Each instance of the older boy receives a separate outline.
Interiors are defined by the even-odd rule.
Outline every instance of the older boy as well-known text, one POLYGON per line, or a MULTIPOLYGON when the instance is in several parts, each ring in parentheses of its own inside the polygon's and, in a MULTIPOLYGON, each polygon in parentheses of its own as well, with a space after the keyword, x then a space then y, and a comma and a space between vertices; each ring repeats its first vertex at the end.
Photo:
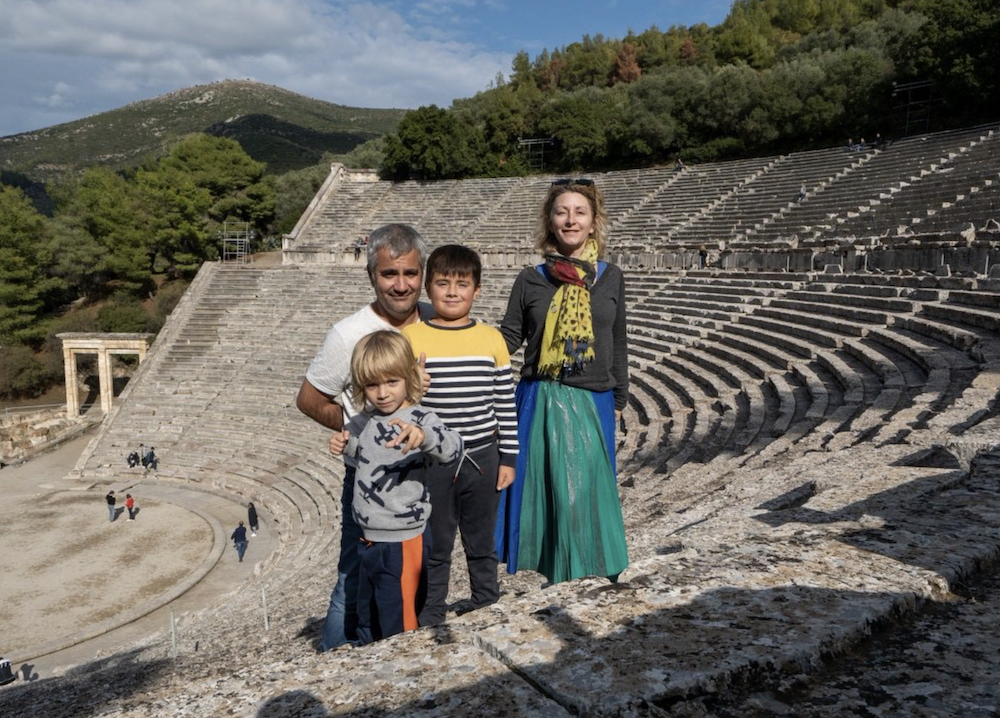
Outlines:
POLYGON ((456 463, 435 467, 425 475, 433 509, 430 520, 433 543, 428 561, 427 598, 420 616, 420 625, 434 625, 444 620, 456 530, 460 529, 469 572, 473 609, 498 601, 497 558, 493 536, 500 490, 513 483, 518 449, 516 412, 509 354, 499 331, 469 318, 471 308, 480 291, 481 263, 476 251, 459 245, 445 245, 435 250, 427 261, 425 287, 435 313, 432 319, 405 327, 402 332, 410 341, 415 355, 426 354, 426 369, 433 380, 421 403, 465 439, 465 455, 456 463))

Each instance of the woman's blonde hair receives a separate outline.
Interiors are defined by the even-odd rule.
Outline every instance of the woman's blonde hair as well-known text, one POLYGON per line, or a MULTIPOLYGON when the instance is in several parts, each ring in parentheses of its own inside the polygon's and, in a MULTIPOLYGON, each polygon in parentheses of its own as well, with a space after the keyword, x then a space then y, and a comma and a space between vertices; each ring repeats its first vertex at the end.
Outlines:
POLYGON ((599 258, 605 258, 607 239, 606 233, 608 220, 602 195, 595 183, 586 180, 556 180, 550 187, 539 216, 536 231, 535 249, 543 255, 558 252, 558 246, 551 225, 551 213, 557 197, 568 192, 578 193, 586 197, 591 207, 594 218, 592 235, 597 243, 599 258))
POLYGON ((410 342, 401 334, 394 331, 380 330, 363 337, 356 345, 351 358, 351 396, 353 404, 357 407, 364 407, 366 400, 364 389, 366 385, 376 384, 391 378, 400 378, 405 382, 407 399, 416 405, 422 397, 422 381, 417 361, 414 357, 410 342))

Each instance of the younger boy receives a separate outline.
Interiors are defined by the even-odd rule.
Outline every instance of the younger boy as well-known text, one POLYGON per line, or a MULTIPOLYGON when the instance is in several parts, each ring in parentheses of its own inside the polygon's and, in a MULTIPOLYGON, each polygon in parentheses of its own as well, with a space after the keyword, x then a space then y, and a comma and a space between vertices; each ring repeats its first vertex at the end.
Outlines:
POLYGON ((330 439, 331 453, 351 455, 358 461, 352 503, 353 518, 364 534, 359 547, 359 568, 357 602, 359 645, 417 628, 422 595, 426 589, 426 554, 433 550, 431 536, 426 533, 427 517, 434 513, 424 481, 428 467, 439 461, 452 465, 462 454, 462 440, 458 433, 446 427, 434 414, 420 406, 422 377, 408 341, 397 332, 385 330, 370 334, 358 341, 351 360, 352 404, 366 407, 340 432, 334 432, 330 439))
POLYGON ((456 529, 460 529, 469 572, 473 609, 497 602, 499 594, 494 533, 500 490, 513 483, 518 450, 517 423, 510 358, 501 332, 469 318, 471 308, 480 291, 481 261, 475 251, 460 245, 445 245, 434 250, 427 261, 425 287, 435 313, 432 319, 405 327, 403 333, 410 340, 415 356, 424 353, 431 384, 421 404, 435 412, 445 425, 459 433, 465 441, 465 454, 457 463, 433 468, 425 475, 433 509, 430 520, 433 545, 428 561, 427 598, 420 616, 420 625, 434 625, 444 621, 456 529))

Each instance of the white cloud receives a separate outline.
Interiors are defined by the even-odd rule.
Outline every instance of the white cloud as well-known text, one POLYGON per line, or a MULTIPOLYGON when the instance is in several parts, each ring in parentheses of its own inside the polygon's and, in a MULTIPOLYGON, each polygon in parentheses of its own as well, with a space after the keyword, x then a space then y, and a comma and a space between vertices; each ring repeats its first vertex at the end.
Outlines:
POLYGON ((51 109, 57 109, 70 105, 68 95, 72 95, 72 88, 68 85, 61 82, 57 82, 52 90, 48 95, 40 96, 36 96, 35 100, 38 104, 51 109))
POLYGON ((485 88, 497 72, 509 69, 511 54, 488 52, 464 40, 457 13, 473 3, 469 0, 424 1, 419 12, 399 13, 400 4, 342 0, 137 0, 0 0, 0 61, 12 60, 19 69, 19 77, 0 79, 0 135, 39 128, 23 124, 43 109, 64 108, 66 121, 184 87, 229 78, 250 78, 344 105, 383 107, 411 107, 433 103, 444 105, 485 88))

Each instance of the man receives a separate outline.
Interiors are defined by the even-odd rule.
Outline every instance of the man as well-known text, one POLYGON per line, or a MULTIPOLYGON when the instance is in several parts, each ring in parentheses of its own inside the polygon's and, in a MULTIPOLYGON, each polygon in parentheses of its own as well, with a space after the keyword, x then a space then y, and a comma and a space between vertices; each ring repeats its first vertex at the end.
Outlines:
POLYGON ((151 446, 147 452, 143 456, 141 461, 144 468, 155 470, 157 469, 158 460, 155 454, 155 447, 151 446))
POLYGON ((237 552, 239 562, 243 562, 243 559, 248 543, 246 536, 246 530, 242 521, 240 521, 238 526, 231 535, 231 539, 237 552))
POLYGON ((116 507, 115 509, 116 500, 115 493, 112 489, 106 496, 106 501, 109 511, 109 518, 111 522, 114 522, 116 515, 116 507))
MULTIPOLYGON (((419 320, 421 308, 419 304, 426 250, 423 240, 414 228, 401 224, 388 224, 371 233, 367 247, 367 271, 375 293, 375 301, 333 325, 307 372, 297 397, 297 406, 303 413, 329 429, 339 432, 359 409, 352 405, 349 396, 351 355, 357 342, 371 332, 384 329, 397 330, 419 320)), ((342 529, 337 583, 332 593, 323 631, 321 650, 326 651, 356 639, 357 614, 356 607, 359 558, 357 549, 362 533, 354 520, 351 506, 356 465, 355 459, 345 457, 345 474, 342 492, 342 529)), ((421 307, 429 315, 432 310, 421 307)))

